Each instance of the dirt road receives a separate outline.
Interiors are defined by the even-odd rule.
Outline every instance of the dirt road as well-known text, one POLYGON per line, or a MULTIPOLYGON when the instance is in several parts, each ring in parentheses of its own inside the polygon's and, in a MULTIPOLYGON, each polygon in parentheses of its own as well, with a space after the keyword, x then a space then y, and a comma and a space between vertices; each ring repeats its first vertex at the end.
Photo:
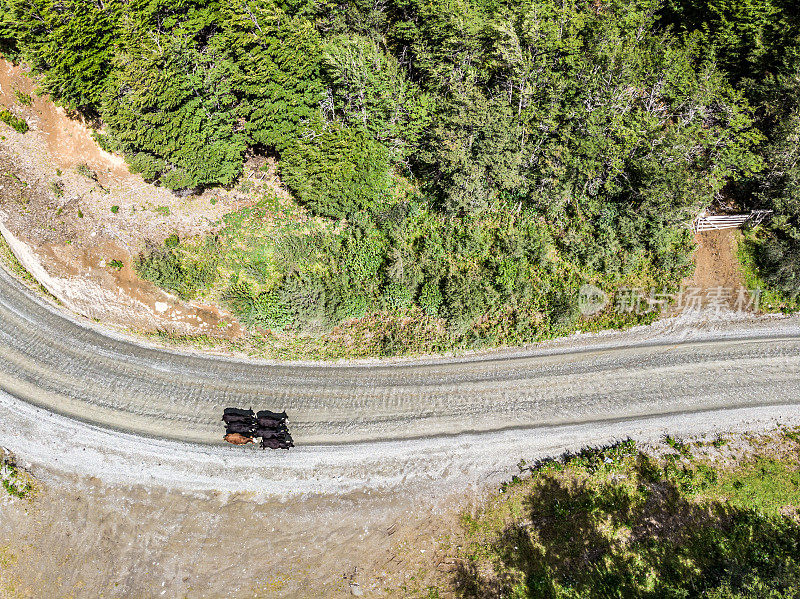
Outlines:
POLYGON ((113 478, 126 453, 145 465, 151 482, 201 488, 234 488, 282 493, 350 490, 370 479, 377 485, 403 477, 405 472, 446 478, 448 470, 474 471, 508 465, 503 456, 520 455, 544 427, 582 425, 738 408, 797 405, 800 399, 800 319, 750 319, 684 326, 679 321, 608 336, 573 339, 542 347, 452 358, 340 365, 278 364, 164 351, 107 333, 77 320, 35 298, 5 272, 0 272, 0 407, 0 440, 23 455, 44 439, 67 469, 101 469, 113 478), (287 409, 298 448, 288 453, 222 446, 221 410, 226 406, 287 409), (217 478, 225 472, 251 472, 257 465, 257 474, 217 478), (76 429, 75 419, 92 426, 76 429), (503 430, 504 434, 477 434, 503 430))
POLYGON ((24 501, 1 506, 0 535, 0 596, 25 597, 56 596, 159 596, 229 596, 232 591, 271 597, 350 597, 354 580, 370 596, 384 596, 386 589, 421 589, 442 572, 449 534, 457 531, 459 509, 481 494, 469 494, 509 478, 517 463, 624 437, 655 441, 665 433, 680 435, 766 429, 778 423, 800 425, 800 319, 686 315, 626 332, 566 339, 549 345, 449 358, 321 365, 277 364, 163 351, 80 320, 38 299, 0 268, 0 444, 12 450, 45 486, 31 508, 24 501), (288 409, 298 447, 287 453, 221 445, 220 411, 227 405, 288 409))

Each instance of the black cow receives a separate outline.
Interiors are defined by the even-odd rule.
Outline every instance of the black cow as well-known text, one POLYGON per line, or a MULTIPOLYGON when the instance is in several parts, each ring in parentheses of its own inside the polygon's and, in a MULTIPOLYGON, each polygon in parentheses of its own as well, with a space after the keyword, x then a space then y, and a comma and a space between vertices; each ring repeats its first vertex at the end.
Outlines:
POLYGON ((251 436, 255 436, 253 435, 255 427, 254 423, 242 422, 231 422, 227 424, 226 431, 228 433, 234 433, 245 434, 251 436))
POLYGON ((279 413, 268 410, 259 411, 256 416, 253 411, 235 408, 226 408, 222 418, 226 425, 226 433, 233 439, 237 434, 246 437, 262 437, 261 448, 288 449, 294 446, 293 440, 288 431, 288 427, 286 423, 287 415, 285 411, 279 413))
POLYGON ((255 435, 263 438, 264 439, 285 439, 292 440, 291 435, 286 431, 268 431, 258 430, 255 435))
POLYGON ((247 410, 235 408, 225 408, 223 418, 226 416, 237 416, 253 418, 256 416, 251 408, 247 410))
POLYGON ((295 446, 291 440, 287 441, 275 439, 262 439, 260 447, 263 449, 271 448, 270 449, 288 449, 295 446))
POLYGON ((263 410, 258 412, 256 416, 258 420, 262 419, 268 419, 282 421, 287 419, 287 415, 285 411, 280 413, 273 412, 268 410, 263 410))
POLYGON ((245 423, 251 426, 255 426, 255 417, 252 410, 244 410, 233 408, 225 408, 222 420, 229 425, 233 423, 245 423))
POLYGON ((288 425, 284 422, 280 422, 272 424, 265 425, 258 423, 254 430, 261 431, 288 431, 288 425))

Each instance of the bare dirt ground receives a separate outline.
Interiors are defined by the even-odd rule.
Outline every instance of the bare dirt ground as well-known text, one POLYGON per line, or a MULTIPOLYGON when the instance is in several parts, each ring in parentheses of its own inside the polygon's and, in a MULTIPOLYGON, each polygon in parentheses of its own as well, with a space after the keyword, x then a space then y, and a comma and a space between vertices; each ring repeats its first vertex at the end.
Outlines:
POLYGON ((48 289, 75 312, 115 326, 150 332, 164 330, 181 334, 202 334, 232 338, 241 334, 241 328, 232 315, 214 306, 184 302, 136 276, 131 267, 132 257, 141 251, 147 239, 159 244, 173 232, 186 238, 210 231, 223 215, 250 203, 249 197, 234 190, 212 190, 200 195, 181 198, 164 189, 146 183, 140 176, 130 173, 122 158, 101 150, 91 136, 91 129, 48 100, 35 94, 35 82, 25 75, 24 67, 0 60, 0 103, 26 119, 31 130, 22 135, 3 125, 0 140, 0 221, 50 278, 55 291, 48 289), (15 96, 15 90, 32 95, 32 106, 24 106, 15 96), (124 264, 121 269, 109 266, 114 259, 124 264))
POLYGON ((722 312, 735 311, 754 312, 754 306, 748 304, 746 287, 737 256, 737 247, 740 233, 737 228, 697 233, 694 239, 696 246, 694 256, 695 270, 692 276, 682 280, 683 293, 679 302, 671 311, 672 316, 688 309, 709 309, 722 312))
POLYGON ((51 475, 41 484, 34 500, 0 500, 0 598, 85 597, 344 597, 361 592, 367 596, 405 595, 403 588, 420 591, 444 571, 450 536, 457 532, 457 510, 430 508, 418 493, 413 496, 356 493, 341 497, 319 496, 284 502, 252 495, 216 493, 187 493, 140 487, 108 487, 98 481, 51 475))
POLYGON ((695 256, 696 271, 692 277, 684 281, 684 285, 708 289, 719 287, 737 289, 744 286, 744 282, 736 255, 737 244, 739 233, 738 229, 726 229, 722 230, 699 233, 694 237, 697 244, 695 256))
MULTIPOLYGON (((508 470, 494 473, 484 483, 452 493, 442 492, 442 485, 405 484, 388 491, 366 490, 344 494, 299 496, 286 500, 255 493, 193 492, 138 485, 110 485, 97 478, 69 475, 35 466, 38 490, 33 500, 0 499, 0 597, 9 599, 51 597, 350 597, 452 597, 451 583, 462 540, 461 515, 479 507, 482 497, 516 472, 508 470)), ((741 410, 722 417, 714 413, 635 424, 617 423, 599 426, 580 444, 573 432, 542 432, 538 450, 523 454, 528 462, 593 443, 600 444, 630 436, 646 446, 658 446, 665 433, 686 440, 736 434, 743 442, 726 444, 717 452, 720 460, 741 461, 753 437, 786 426, 800 425, 800 417, 789 410, 741 410)))

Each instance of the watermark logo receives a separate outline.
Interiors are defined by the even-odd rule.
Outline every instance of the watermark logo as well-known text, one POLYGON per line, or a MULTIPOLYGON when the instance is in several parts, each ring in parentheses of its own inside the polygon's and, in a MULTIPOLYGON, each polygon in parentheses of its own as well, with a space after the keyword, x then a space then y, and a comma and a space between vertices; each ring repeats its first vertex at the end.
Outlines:
POLYGON ((707 313, 721 314, 758 312, 760 307, 761 289, 731 288, 721 286, 712 288, 684 287, 676 292, 671 292, 666 289, 646 288, 631 288, 625 287, 615 290, 613 299, 595 285, 587 284, 579 288, 578 307, 583 316, 592 316, 607 308, 616 313, 642 315, 657 313, 670 306, 679 312, 700 311, 707 313))
POLYGON ((590 284, 584 284, 579 291, 578 306, 581 314, 585 316, 591 316, 596 314, 603 310, 608 303, 608 298, 607 294, 597 287, 590 284))

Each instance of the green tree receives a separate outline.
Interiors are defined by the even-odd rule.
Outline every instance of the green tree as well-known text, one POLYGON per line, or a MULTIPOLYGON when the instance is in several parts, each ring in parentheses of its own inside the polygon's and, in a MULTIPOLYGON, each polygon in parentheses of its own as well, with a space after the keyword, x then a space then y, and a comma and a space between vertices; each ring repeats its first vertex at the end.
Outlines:
POLYGON ((391 182, 389 158, 385 147, 369 138, 362 130, 342 128, 337 125, 329 125, 327 129, 307 139, 301 139, 284 151, 280 166, 281 178, 298 198, 318 214, 339 218, 378 206, 386 196, 391 182))
POLYGON ((179 28, 172 32, 142 40, 137 29, 129 30, 126 43, 117 56, 109 92, 103 106, 104 117, 114 143, 128 156, 132 170, 141 172, 150 179, 158 178, 163 185, 171 189, 184 189, 216 184, 230 184, 240 175, 248 138, 238 120, 238 104, 233 83, 238 69, 228 55, 225 36, 212 33, 205 44, 199 47, 192 33, 179 28))
POLYGON ((40 88, 70 108, 95 115, 100 105, 113 63, 112 59, 117 37, 117 28, 123 5, 122 0, 110 0, 98 3, 90 0, 6 0, 6 9, 1 20, 6 23, 12 22, 16 45, 22 58, 31 65, 35 72, 41 73, 40 88))
POLYGON ((302 16, 289 14, 277 3, 271 0, 236 0, 226 4, 223 12, 226 43, 237 69, 232 84, 240 101, 238 111, 245 124, 245 129, 252 143, 283 152, 298 140, 312 134, 324 93, 319 74, 322 48, 322 40, 312 21, 302 16))

